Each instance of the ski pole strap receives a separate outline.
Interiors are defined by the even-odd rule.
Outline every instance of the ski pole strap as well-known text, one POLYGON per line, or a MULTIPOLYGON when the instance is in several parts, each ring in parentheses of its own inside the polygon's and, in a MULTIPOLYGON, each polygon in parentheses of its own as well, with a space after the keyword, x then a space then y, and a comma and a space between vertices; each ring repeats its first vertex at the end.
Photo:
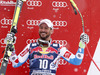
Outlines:
POLYGON ((11 33, 12 31, 15 35, 17 32, 17 28, 18 27, 14 26, 11 28, 11 33))

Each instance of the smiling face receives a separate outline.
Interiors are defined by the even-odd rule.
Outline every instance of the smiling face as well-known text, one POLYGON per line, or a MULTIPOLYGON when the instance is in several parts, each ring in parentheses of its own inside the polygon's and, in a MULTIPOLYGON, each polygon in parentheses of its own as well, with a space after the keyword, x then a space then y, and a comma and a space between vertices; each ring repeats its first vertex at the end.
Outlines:
POLYGON ((41 39, 44 40, 49 41, 51 37, 51 35, 53 32, 53 30, 49 27, 48 26, 46 23, 42 23, 39 27, 39 34, 41 39))

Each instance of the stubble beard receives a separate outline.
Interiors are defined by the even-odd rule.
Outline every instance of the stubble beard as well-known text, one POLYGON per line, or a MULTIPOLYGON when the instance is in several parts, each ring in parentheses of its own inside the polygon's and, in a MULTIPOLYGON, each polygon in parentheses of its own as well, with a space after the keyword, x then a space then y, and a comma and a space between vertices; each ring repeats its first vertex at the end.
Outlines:
POLYGON ((39 35, 42 40, 46 40, 50 35, 50 33, 44 37, 43 38, 39 32, 39 35))

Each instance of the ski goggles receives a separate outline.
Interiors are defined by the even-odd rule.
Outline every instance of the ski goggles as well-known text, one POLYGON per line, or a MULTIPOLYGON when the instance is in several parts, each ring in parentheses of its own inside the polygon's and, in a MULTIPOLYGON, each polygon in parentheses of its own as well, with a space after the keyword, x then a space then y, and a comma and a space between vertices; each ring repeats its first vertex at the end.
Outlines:
POLYGON ((50 46, 51 40, 50 41, 46 41, 41 39, 38 39, 37 41, 39 45, 39 46, 44 47, 49 47, 50 46))

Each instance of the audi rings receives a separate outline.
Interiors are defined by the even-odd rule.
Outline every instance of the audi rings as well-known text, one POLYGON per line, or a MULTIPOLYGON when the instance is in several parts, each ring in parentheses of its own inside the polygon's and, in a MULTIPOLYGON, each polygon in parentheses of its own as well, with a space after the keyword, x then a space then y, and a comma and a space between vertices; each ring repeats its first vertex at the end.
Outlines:
POLYGON ((64 27, 67 26, 67 22, 65 21, 53 21, 54 26, 60 26, 64 27))
POLYGON ((42 6, 42 2, 40 1, 38 1, 28 0, 27 3, 28 6, 38 6, 38 7, 42 6))
POLYGON ((53 7, 67 7, 68 6, 66 2, 57 1, 53 1, 52 4, 53 7))
POLYGON ((37 41, 37 39, 29 39, 26 41, 26 45, 27 44, 33 43, 37 41))
POLYGON ((67 63, 68 62, 63 59, 60 59, 59 64, 60 65, 66 65, 67 63))
POLYGON ((67 45, 67 41, 65 40, 53 40, 53 42, 58 43, 61 45, 66 46, 67 45))
MULTIPOLYGON (((26 23, 27 25, 38 26, 40 22, 40 20, 27 20, 26 23)), ((58 26, 63 27, 67 26, 67 22, 65 21, 53 21, 54 26, 58 26)))
POLYGON ((27 25, 31 25, 38 26, 40 22, 40 20, 27 20, 26 23, 27 25))
MULTIPOLYGON (((65 40, 53 40, 53 42, 58 43, 61 45, 66 46, 67 45, 67 41, 65 40)), ((26 45, 27 44, 33 43, 37 41, 37 39, 29 39, 26 41, 26 45)))
POLYGON ((4 25, 11 25, 12 23, 12 19, 8 19, 5 18, 1 19, 1 24, 4 25))
POLYGON ((4 39, 3 37, 0 41, 1 44, 6 44, 4 43, 4 39))

